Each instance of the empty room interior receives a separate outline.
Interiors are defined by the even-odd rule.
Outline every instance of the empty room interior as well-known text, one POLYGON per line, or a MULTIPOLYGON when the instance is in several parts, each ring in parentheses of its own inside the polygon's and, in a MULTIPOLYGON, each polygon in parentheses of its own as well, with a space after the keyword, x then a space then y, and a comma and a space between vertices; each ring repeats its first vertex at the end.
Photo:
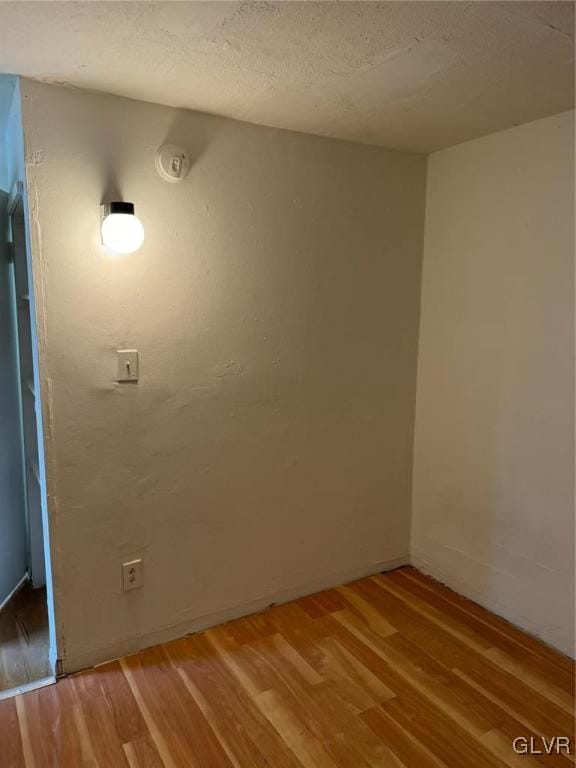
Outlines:
POLYGON ((575 325, 574 2, 566 0, 167 2, 24 2, 0 1, 0 768, 570 768, 575 762, 575 325))

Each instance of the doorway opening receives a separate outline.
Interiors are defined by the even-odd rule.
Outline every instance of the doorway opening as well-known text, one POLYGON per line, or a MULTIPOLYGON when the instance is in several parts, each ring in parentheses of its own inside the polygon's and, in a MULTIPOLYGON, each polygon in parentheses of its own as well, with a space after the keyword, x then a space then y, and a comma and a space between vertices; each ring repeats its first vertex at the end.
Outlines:
POLYGON ((24 182, 24 165, 18 84, 0 75, 0 149, 5 150, 0 167, 0 422, 2 426, 0 430, 0 699, 53 682, 56 656, 47 529, 47 504, 39 372, 27 203, 24 182))

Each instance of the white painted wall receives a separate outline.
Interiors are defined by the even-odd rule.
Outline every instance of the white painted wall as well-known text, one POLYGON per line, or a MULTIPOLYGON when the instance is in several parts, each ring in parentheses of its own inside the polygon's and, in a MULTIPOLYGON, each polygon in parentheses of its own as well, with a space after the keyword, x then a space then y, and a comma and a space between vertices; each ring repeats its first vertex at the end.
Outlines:
POLYGON ((45 404, 50 403, 46 432, 51 525, 61 655, 68 671, 265 605, 408 560, 413 429, 426 158, 260 127, 123 99, 22 81, 23 105, 45 404), (118 196, 134 202, 146 229, 146 242, 140 252, 120 259, 107 256, 99 241, 99 203, 118 196), (186 146, 195 160, 189 177, 181 186, 164 183, 154 170, 154 150, 166 140, 186 146), (141 376, 139 384, 115 384, 115 348, 134 347, 140 350, 141 376), (145 587, 125 595, 121 590, 121 561, 144 557, 145 587))
POLYGON ((412 540, 412 559, 415 565, 572 656, 574 649, 574 112, 567 112, 437 153, 429 159, 418 376, 412 540))

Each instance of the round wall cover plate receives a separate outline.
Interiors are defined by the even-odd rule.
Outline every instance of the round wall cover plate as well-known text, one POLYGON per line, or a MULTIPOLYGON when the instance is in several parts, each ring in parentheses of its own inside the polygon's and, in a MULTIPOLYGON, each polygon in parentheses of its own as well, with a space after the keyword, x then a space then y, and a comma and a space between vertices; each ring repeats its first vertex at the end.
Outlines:
POLYGON ((190 167, 190 160, 185 150, 175 145, 167 144, 160 147, 156 153, 155 162, 157 171, 162 178, 171 183, 181 182, 188 174, 190 167))

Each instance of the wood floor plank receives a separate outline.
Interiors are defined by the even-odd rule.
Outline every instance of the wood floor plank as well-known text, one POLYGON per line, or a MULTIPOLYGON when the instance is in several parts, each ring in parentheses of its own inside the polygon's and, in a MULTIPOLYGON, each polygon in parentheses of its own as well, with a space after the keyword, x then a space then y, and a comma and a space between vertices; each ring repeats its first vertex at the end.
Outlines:
POLYGON ((122 742, 115 727, 113 714, 110 708, 109 703, 105 697, 90 698, 81 701, 81 710, 90 742, 95 764, 100 768, 130 768, 124 751, 122 742))
POLYGON ((336 768, 337 765, 325 749, 325 745, 317 739, 304 723, 300 721, 295 711, 276 690, 267 690, 257 695, 258 705, 263 712, 300 761, 304 768, 336 768))
MULTIPOLYGON (((327 636, 322 623, 315 620, 302 608, 300 601, 297 602, 279 606, 270 612, 270 618, 276 629, 298 652, 305 659, 314 667, 322 655, 320 648, 321 641, 327 636)), ((331 615, 327 610, 324 615, 331 615)))
POLYGON ((332 730, 337 732, 339 738, 345 742, 351 749, 354 755, 354 765, 368 764, 372 768, 401 768, 402 764, 386 744, 380 741, 362 719, 362 713, 351 715, 345 704, 341 688, 335 684, 329 683, 316 689, 315 696, 318 704, 322 709, 326 719, 331 725, 332 730))
POLYGON ((157 647, 142 652, 125 660, 125 669, 129 669, 134 678, 142 699, 156 724, 161 728, 174 763, 180 768, 232 768, 230 761, 195 701, 190 696, 182 680, 161 647, 157 647))
POLYGON ((463 670, 455 670, 457 674, 484 695, 488 699, 514 716, 518 720, 537 733, 550 738, 556 735, 572 735, 574 731, 574 722, 572 717, 558 708, 554 708, 549 702, 528 689, 519 681, 511 685, 511 676, 502 677, 487 670, 482 664, 470 662, 463 670))
POLYGON ((458 607, 472 618, 496 630, 512 642, 545 661, 550 668, 557 667, 572 681, 572 691, 574 687, 574 677, 576 665, 574 660, 556 651, 520 629, 474 602, 469 600, 412 567, 407 567, 400 569, 408 578, 418 583, 429 591, 442 597, 447 603, 458 607))
POLYGON ((263 637, 275 634, 276 630, 268 614, 257 614, 239 619, 226 624, 226 630, 234 641, 239 644, 249 644, 257 641, 263 637))
POLYGON ((549 680, 549 675, 542 671, 542 665, 538 664, 533 665, 527 664, 525 660, 513 656, 499 648, 492 648, 485 652, 484 656, 496 665, 515 677, 522 680, 525 684, 539 693, 555 705, 563 709, 570 715, 574 712, 574 695, 549 680))
POLYGON ((48 624, 46 588, 33 589, 28 581, 0 612, 0 692, 36 681, 50 675, 48 624))
POLYGON ((5 700, 0 700, 0 748, 4 752, 2 759, 5 763, 6 768, 25 768, 25 761, 15 699, 7 699, 5 700))
POLYGON ((371 578, 372 582, 376 583, 379 587, 398 597, 401 601, 419 613, 429 621, 437 625, 478 653, 482 653, 494 647, 492 642, 477 631, 475 627, 456 619, 447 611, 439 610, 431 601, 427 601, 406 588, 403 582, 399 583, 392 573, 387 579, 381 574, 371 578))
POLYGON ((229 653, 226 659, 242 684, 247 685, 247 690, 254 690, 254 678, 247 680, 251 676, 261 674, 263 670, 270 687, 256 694, 256 701, 262 713, 274 726, 301 762, 305 765, 313 764, 313 760, 319 761, 319 765, 337 765, 346 768, 368 768, 368 764, 359 756, 338 731, 333 730, 324 710, 318 703, 315 690, 317 683, 311 685, 287 656, 278 652, 278 648, 268 637, 250 648, 250 657, 245 653, 233 659, 229 653))
MULTIPOLYGON (((513 764, 517 755, 512 746, 515 739, 520 736, 533 741, 536 744, 542 744, 542 737, 531 730, 522 726, 516 719, 503 717, 497 729, 498 734, 494 737, 494 731, 482 736, 481 741, 496 754, 507 758, 509 762, 513 764)), ((557 752, 553 750, 548 754, 541 750, 542 754, 528 755, 522 756, 534 760, 538 766, 544 766, 552 768, 573 768, 573 755, 567 755, 563 752, 557 752)))
MULTIPOLYGON (((330 761, 347 768, 361 768, 386 764, 387 751, 374 748, 374 744, 370 745, 370 736, 363 723, 351 717, 348 705, 353 702, 357 712, 374 701, 349 678, 327 674, 331 664, 329 657, 325 657, 326 664, 321 666, 322 675, 316 674, 311 677, 309 671, 302 673, 302 657, 284 651, 289 645, 284 637, 279 643, 278 635, 256 644, 253 648, 264 666, 268 664, 270 688, 279 696, 258 696, 259 705, 269 699, 274 707, 275 726, 283 725, 283 736, 294 751, 298 749, 299 759, 311 762, 310 747, 305 747, 311 734, 316 743, 322 744, 325 756, 316 758, 330 761), (294 722, 298 722, 303 726, 302 741, 295 739, 294 722), (327 679, 322 683, 323 674, 327 679)), ((270 710, 261 710, 270 720, 270 710)))
MULTIPOLYGON (((385 640, 389 663, 397 670, 408 676, 418 689, 422 696, 434 704, 438 711, 449 717, 473 737, 482 740, 486 733, 496 728, 509 734, 509 753, 512 753, 511 746, 514 736, 521 735, 538 738, 536 731, 530 729, 508 710, 499 706, 461 678, 456 671, 449 671, 444 668, 425 652, 400 635, 396 635, 385 640)), ((566 765, 564 758, 554 758, 545 760, 546 765, 566 765)))
MULTIPOLYGON (((36 764, 34 756, 34 750, 32 744, 32 735, 29 727, 24 698, 18 695, 15 699, 19 728, 19 735, 21 739, 23 757, 26 768, 35 768, 36 764)), ((10 751, 16 751, 16 745, 10 745, 10 751)), ((12 738, 19 738, 14 733, 12 738)))
POLYGON ((535 687, 546 688, 556 702, 561 702, 571 710, 574 704, 575 684, 574 670, 569 674, 559 669, 557 665, 542 660, 541 655, 525 648, 523 644, 517 642, 517 637, 524 637, 517 629, 514 641, 506 634, 450 601, 447 597, 432 590, 416 579, 410 577, 404 568, 392 573, 373 577, 383 588, 400 590, 397 594, 411 595, 415 605, 429 611, 441 624, 452 627, 455 632, 468 635, 473 644, 484 642, 486 655, 505 669, 513 666, 524 680, 529 676, 535 687))
POLYGON ((310 664, 286 639, 283 635, 277 633, 269 637, 269 642, 275 649, 300 675, 304 681, 310 685, 315 685, 322 682, 322 678, 310 664))
POLYGON ((209 704, 217 714, 222 727, 227 730, 229 743, 233 744, 236 758, 242 761, 241 765, 268 765, 274 768, 301 768, 301 764, 276 731, 268 727, 268 722, 257 706, 253 697, 241 686, 219 652, 208 638, 208 632, 168 644, 167 652, 173 663, 191 679, 209 704))
POLYGON ((88 745, 97 768, 130 768, 123 746, 124 742, 146 735, 148 731, 118 662, 71 676, 68 680, 72 687, 71 693, 76 710, 78 731, 86 749, 88 745))
POLYGON ((379 706, 365 712, 361 717, 368 725, 391 749, 407 768, 447 768, 446 764, 441 761, 423 745, 418 742, 407 732, 403 729, 379 706))
POLYGON ((475 681, 475 687, 481 680, 484 689, 491 693, 491 699, 514 712, 519 708, 528 715, 524 721, 538 732, 548 736, 554 735, 554 728, 560 728, 562 733, 569 733, 573 719, 571 715, 517 678, 492 662, 481 653, 477 652, 463 641, 406 604, 396 595, 382 588, 371 579, 367 579, 354 585, 353 590, 363 596, 365 600, 372 598, 383 612, 391 614, 391 620, 400 632, 416 644, 427 648, 428 652, 448 669, 456 670, 475 681))
MULTIPOLYGON (((396 634, 384 639, 372 637, 372 648, 364 647, 355 635, 341 635, 341 643, 351 643, 358 653, 363 654, 367 665, 373 664, 374 669, 400 697, 409 698, 416 692, 423 700, 427 699, 440 712, 466 731, 472 739, 482 739, 485 734, 495 728, 505 729, 509 737, 509 753, 512 754, 511 744, 516 735, 539 738, 539 734, 463 680, 457 674, 447 670, 425 652, 400 635, 396 634)), ((549 765, 568 766, 565 757, 553 755, 543 758, 543 764, 549 765)), ((334 635, 346 630, 345 626, 333 626, 334 635)), ((364 626, 360 635, 370 637, 371 630, 364 626)), ((339 615, 335 614, 332 620, 339 615)))
POLYGON ((108 703, 117 735, 121 743, 135 742, 141 739, 145 739, 150 734, 129 684, 118 661, 114 661, 106 664, 100 665, 94 670, 96 681, 103 693, 108 703))
POLYGON ((145 735, 123 745, 124 751, 130 768, 166 768, 160 756, 150 735, 145 735))
POLYGON ((494 729, 486 733, 482 738, 482 742, 495 754, 499 755, 505 762, 505 763, 513 768, 539 768, 542 764, 535 758, 529 755, 519 754, 514 753, 510 746, 510 739, 498 729, 494 729))
POLYGON ((217 739, 227 756, 231 764, 235 768, 241 768, 241 764, 234 749, 229 741, 225 727, 217 712, 203 695, 196 685, 194 680, 183 670, 178 671, 188 691, 209 724, 217 739))
POLYGON ((378 644, 378 655, 385 661, 392 671, 404 681, 401 688, 394 682, 389 683, 398 687, 398 695, 409 695, 414 691, 433 702, 436 708, 467 729, 472 736, 478 737, 499 724, 502 713, 467 685, 456 675, 439 664, 424 651, 397 633, 378 644))
POLYGON ((384 639, 371 637, 368 626, 359 630, 357 635, 348 631, 354 624, 337 622, 338 613, 329 619, 325 617, 324 622, 334 622, 332 630, 339 640, 382 680, 390 690, 400 697, 409 698, 416 695, 429 699, 437 708, 465 727, 473 738, 477 738, 498 724, 503 713, 466 686, 463 682, 436 663, 422 651, 396 635, 384 639), (362 641, 367 638, 369 645, 362 641))
POLYGON ((19 719, 24 740, 29 746, 26 762, 27 767, 44 768, 97 768, 91 743, 82 738, 81 725, 81 715, 73 700, 70 680, 63 680, 61 684, 40 689, 23 695, 17 702, 19 719))
POLYGON ((505 764, 485 747, 481 740, 470 739, 468 734, 460 725, 437 709, 423 696, 415 695, 410 698, 395 698, 380 705, 381 709, 406 732, 448 766, 460 766, 465 765, 471 768, 505 768, 505 764))
POLYGON ((359 711, 363 711, 396 695, 355 656, 334 638, 327 638, 322 645, 326 658, 326 662, 321 671, 323 676, 333 681, 336 688, 343 692, 347 700, 351 698, 353 703, 359 701, 356 705, 359 711))
POLYGON ((369 599, 367 599, 357 590, 353 587, 347 586, 340 588, 340 593, 344 596, 346 604, 350 604, 355 611, 359 613, 366 622, 368 626, 381 636, 386 637, 396 632, 398 629, 385 618, 383 613, 376 608, 369 599))
POLYGON ((0 766, 8 768, 509 768, 574 768, 574 756, 561 753, 517 755, 511 745, 520 736, 542 745, 542 737, 569 736, 574 750, 574 663, 502 620, 409 567, 319 593, 74 675, 53 686, 0 702, 0 766))

